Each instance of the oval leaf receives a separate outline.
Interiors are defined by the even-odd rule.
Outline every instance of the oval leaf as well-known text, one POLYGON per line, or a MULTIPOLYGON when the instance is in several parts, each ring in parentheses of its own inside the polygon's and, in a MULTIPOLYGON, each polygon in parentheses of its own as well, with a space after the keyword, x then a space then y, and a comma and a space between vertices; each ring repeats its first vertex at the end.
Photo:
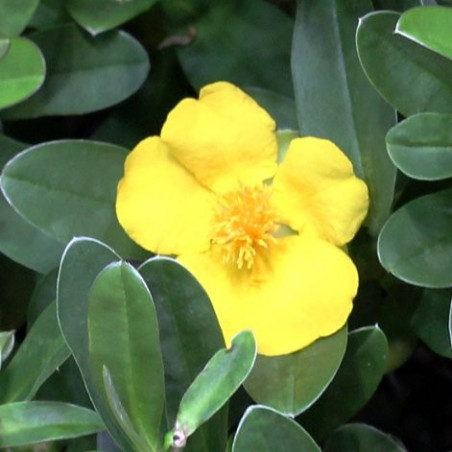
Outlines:
POLYGON ((247 452, 251 451, 268 452, 284 452, 289 451, 320 452, 320 448, 303 428, 294 421, 284 416, 275 410, 264 406, 251 406, 246 411, 238 427, 232 447, 232 452, 247 452))
POLYGON ((434 111, 444 113, 452 113, 452 61, 432 52, 401 36, 393 33, 400 15, 386 10, 366 15, 360 20, 357 31, 357 49, 362 66, 368 78, 385 100, 405 116, 426 111, 434 111))
POLYGON ((343 329, 331 336, 317 340, 314 344, 298 352, 288 355, 270 357, 258 355, 253 369, 245 383, 245 388, 255 401, 272 407, 285 414, 295 416, 309 407, 323 392, 336 374, 345 352, 347 341, 347 329, 343 329))
POLYGON ((142 85, 149 71, 149 60, 145 50, 133 37, 123 31, 112 31, 93 38, 73 24, 69 24, 36 32, 27 36, 41 49, 47 64, 47 75, 44 85, 37 93, 25 102, 4 112, 4 116, 10 118, 33 118, 41 116, 82 114, 99 110, 117 104, 131 95, 142 85))
POLYGON ((398 168, 407 175, 413 178, 425 180, 437 180, 452 177, 452 115, 432 113, 421 113, 410 117, 400 123, 389 131, 386 138, 387 146, 390 157, 398 168))
POLYGON ((386 269, 400 279, 412 284, 434 288, 448 287, 452 285, 452 242, 452 237, 450 233, 452 229, 452 212, 451 208, 452 188, 439 192, 424 196, 408 203, 393 214, 389 219, 382 230, 378 242, 378 253, 380 261, 386 269))
POLYGON ((116 186, 122 175, 124 162, 128 150, 114 145, 96 142, 79 140, 46 143, 31 148, 18 155, 5 166, 1 180, 1 187, 10 204, 25 218, 44 233, 64 244, 76 236, 90 236, 106 242, 128 258, 137 258, 148 255, 131 241, 121 228, 117 220, 115 210, 116 186), (102 175, 102 183, 99 183, 99 175, 102 175))
POLYGON ((45 441, 52 441, 69 438, 73 438, 101 431, 105 428, 97 413, 84 407, 69 404, 54 402, 19 402, 0 405, 0 448, 20 446, 45 441))
POLYGON ((16 0, 0 0, 0 38, 7 38, 20 35, 26 27, 31 19, 35 10, 39 4, 39 0, 22 0, 19 9, 16 0))
POLYGON ((448 7, 434 6, 423 6, 410 9, 402 14, 397 24, 395 32, 421 45, 452 60, 452 8, 448 7))
POLYGON ((179 408, 173 433, 175 439, 182 442, 222 407, 239 387, 248 375, 254 363, 256 355, 256 345, 253 335, 250 331, 243 331, 234 337, 230 348, 220 350, 212 357, 203 370, 196 378, 187 390, 182 399, 179 408))
POLYGON ((376 325, 375 327, 368 327, 353 331, 349 335, 349 340, 345 356, 335 378, 322 396, 312 408, 301 416, 300 423, 317 439, 323 439, 329 432, 354 415, 373 395, 385 372, 388 349, 388 345, 385 335, 376 325))
POLYGON ((145 283, 139 274, 131 265, 124 262, 114 262, 99 273, 92 286, 89 300, 88 321, 89 349, 91 372, 99 390, 104 389, 104 367, 108 367, 114 387, 123 406, 137 432, 147 441, 153 451, 156 447, 160 431, 160 424, 163 411, 164 395, 163 365, 160 349, 158 324, 152 298, 145 283))
POLYGON ((29 97, 39 89, 44 81, 46 69, 44 59, 42 54, 38 47, 31 41, 25 38, 12 38, 5 55, 0 60, 0 109, 11 106, 29 97))

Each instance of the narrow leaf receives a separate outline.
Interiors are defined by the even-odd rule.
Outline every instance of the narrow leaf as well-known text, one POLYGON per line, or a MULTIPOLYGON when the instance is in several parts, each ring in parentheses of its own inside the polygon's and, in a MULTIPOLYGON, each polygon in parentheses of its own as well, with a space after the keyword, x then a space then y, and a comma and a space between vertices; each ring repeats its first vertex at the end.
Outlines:
POLYGON ((2 365, 2 362, 6 360, 8 358, 12 351, 14 347, 15 341, 15 337, 14 335, 15 331, 4 331, 0 332, 0 369, 2 365))

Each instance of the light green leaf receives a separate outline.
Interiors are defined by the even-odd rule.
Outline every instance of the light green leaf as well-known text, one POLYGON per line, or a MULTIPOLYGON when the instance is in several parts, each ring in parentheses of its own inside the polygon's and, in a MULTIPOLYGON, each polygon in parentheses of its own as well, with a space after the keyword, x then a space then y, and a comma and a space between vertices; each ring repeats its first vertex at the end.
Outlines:
POLYGON ((286 417, 277 411, 268 407, 258 405, 249 407, 246 411, 238 427, 232 447, 232 452, 247 452, 251 451, 268 452, 285 452, 289 451, 320 452, 320 448, 303 428, 293 420, 286 417))
POLYGON ((128 150, 117 146, 104 143, 80 140, 70 140, 45 143, 31 148, 18 155, 8 163, 4 169, 1 180, 2 191, 14 209, 43 233, 64 244, 76 236, 90 236, 106 242, 128 258, 139 258, 148 254, 132 242, 119 225, 115 211, 116 187, 123 173, 123 166, 128 150), (102 183, 98 183, 101 174, 102 183))
POLYGON ((12 351, 14 347, 15 341, 15 335, 14 337, 15 330, 11 331, 4 331, 0 332, 0 368, 2 367, 2 363, 8 358, 12 351))
POLYGON ((96 412, 79 406, 56 402, 19 402, 0 405, 0 448, 20 446, 46 441, 51 441, 82 436, 97 432, 104 429, 104 425, 96 412))
POLYGON ((396 25, 395 32, 447 58, 452 59, 452 8, 448 7, 434 6, 423 6, 410 9, 403 13, 396 25))
POLYGON ((383 376, 386 369, 386 362, 388 350, 388 345, 385 334, 376 326, 358 329, 349 334, 349 340, 346 353, 335 378, 318 401, 306 412, 299 419, 300 423, 317 439, 322 439, 332 430, 353 416, 370 398, 374 393, 383 376))
POLYGON ((387 131, 395 122, 395 112, 377 94, 364 75, 356 53, 355 40, 356 25, 360 17, 372 9, 371 0, 347 1, 332 0, 316 1, 306 1, 298 0, 294 32, 292 52, 292 70, 299 125, 301 135, 308 135, 329 139, 339 146, 352 162, 357 175, 366 181, 370 192, 370 209, 367 219, 368 226, 373 234, 377 234, 388 215, 393 197, 395 178, 395 168, 387 155, 384 139, 387 131))
POLYGON ((452 61, 445 58, 393 32, 400 17, 398 13, 383 11, 367 14, 360 20, 357 31, 357 49, 361 64, 367 76, 376 89, 386 101, 405 116, 427 111, 445 113, 452 113, 452 61))
POLYGON ((209 361, 184 394, 180 404, 173 433, 177 441, 182 441, 192 434, 196 429, 216 413, 229 399, 243 382, 249 373, 254 363, 257 349, 253 334, 249 331, 244 331, 232 338, 231 348, 218 351, 209 361))
POLYGON ((135 429, 148 445, 149 450, 155 450, 158 440, 165 396, 162 359, 159 340, 159 330, 153 300, 145 283, 139 274, 131 265, 124 262, 116 262, 109 265, 99 273, 92 286, 89 298, 88 320, 89 350, 91 370, 97 388, 105 397, 104 374, 104 366, 110 371, 112 383, 124 408, 135 429))
POLYGON ((36 321, 6 368, 0 372, 0 399, 2 403, 27 400, 32 398, 40 387, 55 370, 69 357, 70 353, 62 336, 56 319, 56 306, 55 301, 47 308, 36 321))
POLYGON ((421 197, 404 205, 391 216, 381 231, 378 242, 378 256, 385 269, 400 279, 412 284, 434 288, 448 287, 452 285, 452 237, 450 233, 452 229, 452 212, 451 207, 452 189, 442 191, 421 197))
POLYGON ((28 24, 40 0, 21 0, 20 7, 17 4, 17 0, 0 0, 0 38, 8 38, 20 35, 28 24))
POLYGON ((434 180, 452 177, 452 115, 448 114, 428 113, 422 113, 412 116, 399 123, 388 132, 386 139, 389 155, 397 167, 407 175, 413 178, 425 180, 434 180))
POLYGON ((46 69, 44 58, 40 50, 33 42, 26 38, 19 37, 10 39, 9 46, 0 61, 0 110, 25 100, 39 89, 44 81, 46 69))
POLYGON ((67 24, 33 33, 27 36, 41 49, 47 64, 47 73, 45 82, 39 91, 25 102, 2 113, 6 118, 33 118, 42 116, 83 114, 99 110, 119 103, 134 93, 144 81, 149 71, 149 61, 146 51, 132 36, 122 31, 112 31, 93 38, 73 24, 67 24))
POLYGON ((67 7, 70 14, 78 23, 92 34, 95 35, 104 31, 112 29, 149 9, 157 0, 95 0, 69 0, 67 7))

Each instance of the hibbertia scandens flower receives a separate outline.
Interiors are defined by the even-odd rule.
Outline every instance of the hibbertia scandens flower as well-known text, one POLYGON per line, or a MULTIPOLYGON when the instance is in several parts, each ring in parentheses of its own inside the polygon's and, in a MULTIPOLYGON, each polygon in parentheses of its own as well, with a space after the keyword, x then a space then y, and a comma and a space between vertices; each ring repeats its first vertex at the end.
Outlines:
POLYGON ((250 97, 237 87, 227 82, 218 82, 202 88, 198 99, 183 99, 169 114, 160 135, 145 139, 136 146, 126 160, 124 178, 119 182, 116 208, 119 221, 130 237, 143 247, 155 253, 174 255, 200 282, 210 297, 226 342, 241 330, 251 329, 256 337, 259 353, 266 355, 286 354, 299 350, 319 338, 334 333, 344 325, 352 308, 358 285, 357 269, 343 248, 354 236, 368 211, 368 193, 365 183, 355 176, 351 162, 331 141, 311 137, 295 138, 291 143, 282 163, 277 164, 277 145, 274 120, 250 97))

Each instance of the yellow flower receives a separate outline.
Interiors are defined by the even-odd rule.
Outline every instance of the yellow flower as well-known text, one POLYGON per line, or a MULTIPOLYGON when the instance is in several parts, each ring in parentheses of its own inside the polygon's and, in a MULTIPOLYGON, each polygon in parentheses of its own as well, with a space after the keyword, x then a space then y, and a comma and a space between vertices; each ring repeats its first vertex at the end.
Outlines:
POLYGON ((341 248, 352 239, 367 213, 368 197, 366 185, 354 175, 352 164, 331 141, 310 137, 293 139, 283 162, 277 166, 277 146, 274 121, 257 103, 238 88, 226 82, 219 82, 203 87, 198 99, 184 99, 170 112, 159 136, 150 137, 139 143, 126 160, 124 178, 119 182, 116 208, 119 221, 130 237, 144 248, 159 254, 173 254, 201 283, 211 300, 227 344, 240 330, 251 329, 256 337, 259 353, 266 355, 288 354, 305 347, 320 337, 332 334, 344 325, 351 310, 358 285, 358 275, 353 262, 341 248))

